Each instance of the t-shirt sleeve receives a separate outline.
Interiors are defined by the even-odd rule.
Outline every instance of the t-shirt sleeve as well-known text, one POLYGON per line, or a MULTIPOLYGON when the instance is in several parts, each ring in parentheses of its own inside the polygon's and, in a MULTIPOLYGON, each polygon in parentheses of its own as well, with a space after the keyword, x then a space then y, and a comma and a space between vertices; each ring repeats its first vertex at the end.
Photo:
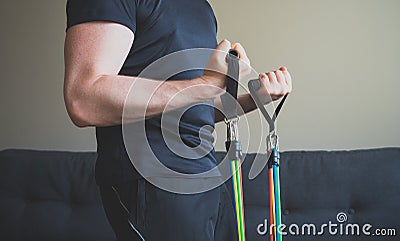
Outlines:
POLYGON ((67 0, 66 10, 67 16, 67 29, 75 25, 82 23, 94 21, 108 21, 118 23, 128 27, 131 31, 135 33, 136 29, 136 0, 67 0))

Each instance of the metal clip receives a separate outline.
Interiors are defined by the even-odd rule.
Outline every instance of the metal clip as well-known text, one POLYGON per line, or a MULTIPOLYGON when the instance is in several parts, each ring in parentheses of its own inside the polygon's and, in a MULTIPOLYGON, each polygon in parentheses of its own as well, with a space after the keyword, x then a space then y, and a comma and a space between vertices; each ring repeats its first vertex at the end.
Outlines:
POLYGON ((238 123, 239 117, 236 117, 236 118, 228 120, 229 119, 225 119, 225 122, 227 126, 227 141, 238 141, 239 139, 238 123))
POLYGON ((279 148, 278 137, 275 131, 272 132, 268 135, 266 140, 267 144, 267 150, 268 152, 272 152, 274 150, 278 150, 279 148))

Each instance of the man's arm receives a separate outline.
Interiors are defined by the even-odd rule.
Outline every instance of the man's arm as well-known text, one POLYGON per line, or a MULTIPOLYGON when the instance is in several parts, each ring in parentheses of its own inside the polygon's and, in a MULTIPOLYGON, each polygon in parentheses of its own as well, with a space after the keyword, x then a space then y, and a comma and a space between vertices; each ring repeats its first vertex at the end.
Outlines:
MULTIPOLYGON (((130 29, 120 24, 108 22, 88 22, 71 27, 67 32, 65 43, 65 65, 64 96, 66 107, 72 121, 79 127, 94 126, 105 126, 121 124, 124 105, 125 100, 133 83, 135 83, 134 87, 140 89, 139 93, 148 96, 157 88, 150 102, 148 98, 135 98, 126 102, 126 109, 144 108, 147 104, 146 117, 154 116, 163 112, 168 103, 168 108, 177 108, 215 98, 221 94, 224 88, 224 80, 223 75, 210 72, 206 75, 191 80, 165 81, 158 87, 160 81, 134 77, 122 76, 118 75, 134 40, 134 34, 130 29), (195 91, 189 93, 185 91, 171 102, 172 97, 184 89, 198 84, 195 91), (211 85, 219 88, 210 88, 211 85)), ((227 41, 223 41, 216 49, 227 52, 232 45, 227 41)), ((144 118, 142 113, 131 112, 128 118, 134 121, 144 118)), ((213 60, 218 62, 223 60, 213 60)))

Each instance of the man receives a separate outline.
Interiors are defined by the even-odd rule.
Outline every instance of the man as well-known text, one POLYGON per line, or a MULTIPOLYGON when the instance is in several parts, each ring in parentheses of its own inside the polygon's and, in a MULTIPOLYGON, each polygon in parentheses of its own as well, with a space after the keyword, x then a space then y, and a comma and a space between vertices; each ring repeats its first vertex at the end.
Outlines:
MULTIPOLYGON (((152 88, 158 81, 142 77, 138 77, 145 67, 162 57, 177 51, 195 48, 209 48, 226 53, 230 49, 236 49, 245 64, 241 64, 240 71, 242 76, 249 73, 249 61, 243 48, 239 43, 232 44, 225 39, 217 46, 216 37, 216 20, 211 7, 206 0, 68 0, 67 5, 67 31, 65 43, 65 80, 64 93, 67 110, 74 124, 80 127, 95 126, 96 130, 98 158, 96 164, 96 180, 99 185, 106 214, 119 241, 138 240, 196 241, 235 240, 236 236, 232 213, 225 188, 221 187, 202 193, 186 195, 168 192, 153 185, 140 175, 132 164, 124 144, 121 125, 124 107, 131 110, 146 107, 146 135, 150 146, 155 155, 166 167, 180 173, 193 174, 205 172, 216 166, 213 150, 194 160, 190 160, 171 151, 162 138, 160 123, 162 114, 171 99, 173 99, 173 109, 179 110, 190 105, 179 120, 179 139, 189 147, 195 147, 203 141, 212 148, 212 130, 203 126, 212 126, 222 119, 211 104, 219 102, 219 98, 225 87, 226 61, 218 55, 211 55, 208 65, 221 71, 201 70, 188 71, 176 75, 161 84, 152 95, 151 100, 138 98, 130 99, 124 104, 131 86, 141 86, 139 92, 151 94, 152 88), (187 92, 183 90, 196 86, 196 91, 187 92), (179 98, 172 98, 180 92, 179 98)), ((291 76, 284 66, 278 70, 260 75, 263 91, 268 92, 274 101, 291 91, 291 76)), ((238 101, 246 113, 257 108, 248 94, 238 96, 238 101)), ((144 117, 132 111, 131 115, 132 123, 144 117)), ((144 140, 139 140, 135 143, 138 153, 144 140)), ((140 161, 146 162, 147 155, 140 155, 140 161)))

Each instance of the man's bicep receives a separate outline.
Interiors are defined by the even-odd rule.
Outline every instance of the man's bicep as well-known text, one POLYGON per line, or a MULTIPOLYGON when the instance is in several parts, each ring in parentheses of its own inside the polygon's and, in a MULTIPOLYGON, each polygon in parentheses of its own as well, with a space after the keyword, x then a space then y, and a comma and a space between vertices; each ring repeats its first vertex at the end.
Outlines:
POLYGON ((109 22, 87 22, 70 27, 67 32, 65 42, 65 78, 66 82, 87 81, 95 80, 97 76, 104 75, 114 75, 118 74, 131 48, 134 38, 133 32, 127 27, 121 24, 109 22))

